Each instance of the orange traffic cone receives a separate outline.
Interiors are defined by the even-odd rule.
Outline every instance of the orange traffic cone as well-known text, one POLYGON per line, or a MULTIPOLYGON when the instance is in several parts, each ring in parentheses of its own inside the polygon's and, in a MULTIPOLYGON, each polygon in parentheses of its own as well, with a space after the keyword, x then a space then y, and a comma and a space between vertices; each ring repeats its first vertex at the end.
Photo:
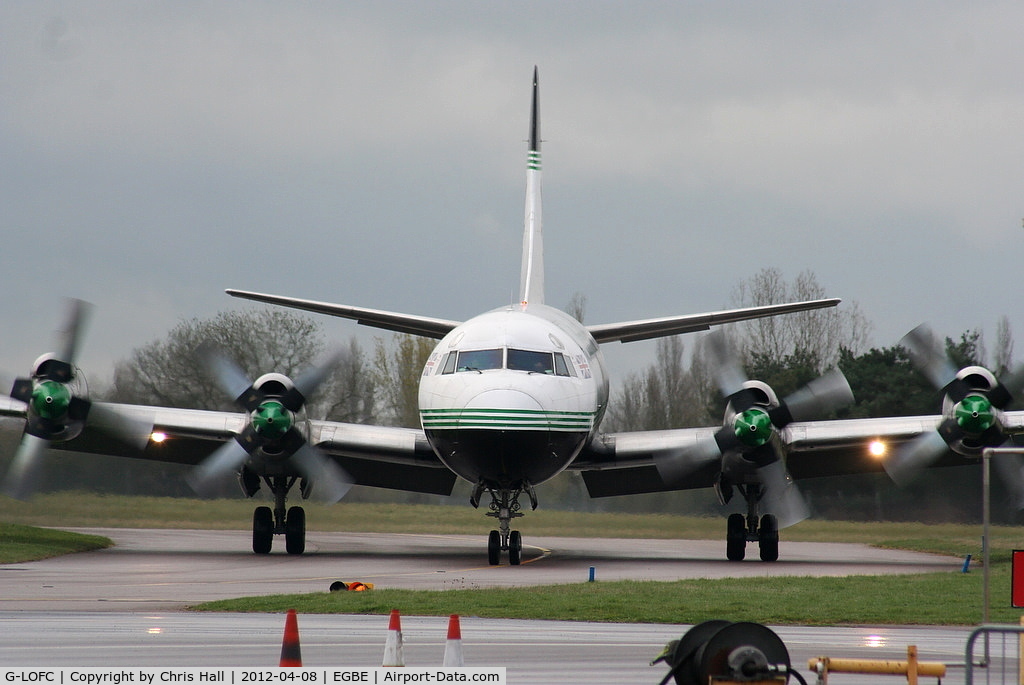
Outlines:
POLYGON ((443 661, 443 666, 449 666, 460 667, 464 666, 464 662, 462 648, 460 623, 458 615, 452 614, 449 618, 449 622, 447 638, 443 661))
POLYGON ((397 609, 393 609, 390 614, 388 635, 385 647, 382 665, 384 667, 405 667, 403 651, 401 625, 399 612, 397 609))
POLYGON ((279 666, 282 667, 302 667, 300 646, 296 610, 290 609, 287 614, 279 666))

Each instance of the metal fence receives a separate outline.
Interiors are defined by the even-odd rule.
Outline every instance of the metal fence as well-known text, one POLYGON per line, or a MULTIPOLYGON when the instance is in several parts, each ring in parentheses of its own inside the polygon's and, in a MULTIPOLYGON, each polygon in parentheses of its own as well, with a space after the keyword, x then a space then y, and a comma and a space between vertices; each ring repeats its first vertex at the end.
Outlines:
POLYGON ((1024 683, 1024 676, 1020 658, 1022 641, 1024 641, 1024 626, 1000 625, 983 625, 971 632, 966 644, 964 661, 965 669, 965 684, 970 685, 977 683, 1024 683))

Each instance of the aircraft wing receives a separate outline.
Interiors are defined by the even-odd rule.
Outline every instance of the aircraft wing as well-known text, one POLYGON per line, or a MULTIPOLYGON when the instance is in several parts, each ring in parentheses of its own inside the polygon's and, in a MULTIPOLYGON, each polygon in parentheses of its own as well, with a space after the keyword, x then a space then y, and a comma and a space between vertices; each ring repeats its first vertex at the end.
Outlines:
MULTIPOLYGON (((718 427, 600 434, 595 437, 569 468, 580 471, 591 497, 600 497, 708 487, 714 486, 720 465, 716 460, 695 469, 683 480, 668 487, 659 474, 654 461, 660 457, 678 454, 713 436, 718 427)), ((883 458, 871 456, 868 447, 873 441, 882 441, 887 447, 887 454, 893 454, 898 447, 925 433, 935 431, 943 416, 924 416, 801 422, 791 423, 780 435, 785 446, 787 469, 794 479, 879 472, 884 469, 883 458)), ((1024 432, 1024 412, 1007 412, 1004 416, 1004 426, 1010 434, 1024 432)), ((948 466, 972 463, 978 461, 948 451, 935 465, 948 466)))
POLYGON ((260 293, 229 289, 225 292, 234 297, 282 306, 354 320, 360 324, 397 332, 417 335, 437 339, 442 338, 461 323, 457 321, 364 308, 260 293))
POLYGON ((678 316, 587 326, 588 330, 598 343, 615 341, 630 342, 707 330, 712 326, 759 318, 836 306, 840 303, 841 299, 832 298, 826 299, 745 308, 678 316))
MULTIPOLYGON (((309 441, 344 469, 355 484, 434 494, 450 495, 457 477, 437 459, 421 430, 324 421, 311 421, 309 441)), ((246 414, 239 413, 128 405, 107 405, 126 415, 151 421, 154 433, 162 433, 167 437, 159 442, 150 439, 141 451, 88 427, 77 437, 64 443, 54 443, 53 448, 78 453, 99 454, 191 465, 197 465, 224 443, 243 431, 247 421, 246 414)), ((6 397, 0 397, 0 416, 25 418, 25 403, 6 397)))

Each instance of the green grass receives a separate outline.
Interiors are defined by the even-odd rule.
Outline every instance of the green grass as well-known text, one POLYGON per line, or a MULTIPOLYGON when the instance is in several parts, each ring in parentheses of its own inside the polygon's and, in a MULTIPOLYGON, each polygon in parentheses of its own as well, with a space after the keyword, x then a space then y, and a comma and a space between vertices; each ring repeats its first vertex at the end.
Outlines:
MULTIPOLYGON (((777 625, 879 625, 883 624, 968 625, 980 623, 981 572, 883 576, 859 576, 819 578, 772 577, 664 582, 642 581, 599 582, 552 586, 491 589, 454 589, 439 591, 420 591, 387 589, 356 593, 317 593, 269 596, 210 602, 192 608, 201 611, 283 612, 292 608, 301 613, 385 614, 395 608, 408 615, 459 615, 480 617, 683 624, 717 618, 777 625)), ((1008 608, 1009 570, 993 572, 992 588, 1005 588, 1004 596, 993 599, 992 621, 1017 623, 1022 612, 1008 608)))
MULTIPOLYGON (((981 621, 980 525, 836 522, 811 520, 784 531, 784 539, 798 541, 851 542, 955 556, 975 555, 971 571, 898 576, 854 576, 835 578, 771 577, 667 582, 602 582, 555 586, 496 589, 461 588, 438 591, 379 589, 364 593, 319 593, 226 600, 193 608, 214 611, 283 611, 292 607, 304 613, 386 613, 394 607, 409 615, 448 615, 631 622, 692 623, 714 617, 774 624, 907 624, 972 625, 981 621)), ((254 504, 244 500, 201 501, 164 498, 106 496, 75 493, 41 495, 28 504, 0 500, 0 518, 31 525, 247 529, 254 504)), ((483 534, 490 522, 470 507, 345 503, 334 506, 306 505, 311 529, 371 532, 424 532, 446 534, 483 534)), ((629 537, 683 539, 722 539, 725 522, 720 518, 540 511, 530 513, 522 527, 531 536, 629 537)), ((1024 528, 996 526, 991 529, 991 619, 1000 622, 1018 623, 1022 611, 1009 608, 1010 550, 1024 547, 1024 528)), ((17 549, 13 538, 1 537, 0 550, 17 549)), ((1 536, 12 527, 0 528, 1 536)))
POLYGON ((0 562, 5 564, 37 560, 70 553, 97 550, 112 546, 112 541, 104 537, 93 535, 86 535, 50 529, 42 529, 23 525, 0 523, 0 562))
MULTIPOLYGON (((0 520, 36 526, 249 530, 255 500, 236 499, 200 500, 159 497, 110 496, 87 493, 40 494, 27 503, 0 497, 0 520)), ((467 506, 416 505, 343 502, 335 506, 304 502, 309 530, 364 532, 389 532, 486 535, 493 522, 477 510, 467 506)), ((526 536, 616 537, 662 539, 724 539, 725 517, 693 517, 657 514, 589 513, 541 509, 528 513, 520 525, 526 536)), ((855 542, 962 556, 980 551, 981 526, 960 524, 929 525, 899 522, 872 523, 810 520, 782 532, 785 541, 855 542)), ((1024 547, 1024 528, 993 527, 993 541, 1017 542, 1017 547, 1024 547)))
MULTIPOLYGON (((0 498, 0 519, 29 525, 75 527, 105 527, 245 530, 249 528, 255 500, 239 499, 199 500, 158 497, 109 496, 83 493, 40 494, 27 503, 0 498)), ((455 506, 355 503, 332 505, 303 502, 309 530, 368 532, 393 532, 451 534, 478 534, 485 537, 493 521, 468 505, 455 506)), ((526 519, 528 534, 537 536, 676 538, 718 538, 723 536, 724 522, 717 518, 680 517, 667 515, 597 514, 548 510, 531 511, 526 519)), ((269 504, 266 499, 257 504, 269 504)))

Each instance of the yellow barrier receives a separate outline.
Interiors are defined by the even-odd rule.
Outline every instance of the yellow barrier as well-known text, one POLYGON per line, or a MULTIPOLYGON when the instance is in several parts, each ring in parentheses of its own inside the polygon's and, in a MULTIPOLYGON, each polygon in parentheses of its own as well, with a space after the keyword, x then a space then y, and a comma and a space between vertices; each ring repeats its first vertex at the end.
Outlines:
POLYGON ((917 647, 912 645, 907 648, 908 657, 907 661, 898 661, 820 657, 813 658, 808 661, 808 668, 819 675, 819 683, 827 683, 829 672, 840 673, 895 675, 905 675, 909 685, 917 685, 919 675, 940 678, 946 675, 946 665, 939 662, 921 662, 917 660, 917 647))

